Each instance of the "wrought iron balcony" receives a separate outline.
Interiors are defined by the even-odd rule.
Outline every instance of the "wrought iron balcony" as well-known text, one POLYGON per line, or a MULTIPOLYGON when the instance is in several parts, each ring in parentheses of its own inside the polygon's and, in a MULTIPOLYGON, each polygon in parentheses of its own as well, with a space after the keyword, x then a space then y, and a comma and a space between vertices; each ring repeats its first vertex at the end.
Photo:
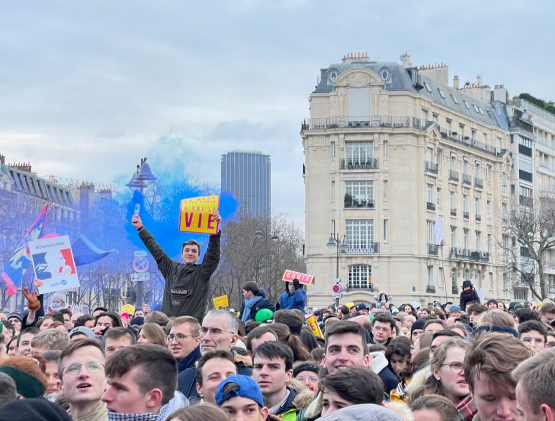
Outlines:
POLYGON ((469 219, 469 212, 464 212, 463 210, 463 218, 465 219, 469 219))
POLYGON ((510 117, 512 118, 508 118, 509 127, 512 128, 517 128, 521 129, 530 133, 533 133, 533 125, 528 122, 517 117, 510 117))
POLYGON ((476 214, 475 217, 476 221, 481 221, 481 216, 480 214, 476 214))
POLYGON ((455 209, 451 209, 450 212, 451 216, 456 216, 457 214, 457 210, 455 209))
POLYGON ((456 171, 450 170, 449 176, 449 180, 450 180, 458 182, 459 180, 459 173, 456 171))
POLYGON ((472 183, 472 177, 470 175, 463 173, 463 183, 469 185, 473 184, 472 183))
POLYGON ((455 247, 451 247, 450 250, 449 258, 452 259, 462 259, 463 255, 462 253, 462 249, 459 249, 455 247))
POLYGON ((428 254, 431 255, 438 255, 438 245, 436 244, 432 244, 428 243, 428 254))
POLYGON ((349 285, 345 288, 347 292, 352 291, 365 291, 374 292, 372 283, 367 285, 349 285))
POLYGON ((434 174, 438 174, 438 167, 437 163, 434 163, 429 161, 425 161, 425 168, 426 172, 429 172, 434 174))
POLYGON ((475 187, 478 188, 483 188, 483 180, 481 178, 475 177, 475 187))
POLYGON ((480 256, 480 260, 484 262, 488 262, 489 260, 490 255, 489 252, 481 252, 480 256))
POLYGON ((435 211, 435 204, 431 202, 427 202, 427 210, 430 210, 435 211))
POLYGON ((431 285, 427 285, 426 292, 427 293, 436 293, 436 291, 435 286, 431 285))
POLYGON ((374 208, 375 206, 374 200, 367 200, 363 199, 361 200, 357 199, 353 199, 350 201, 345 200, 344 203, 344 207, 347 208, 374 208))
POLYGON ((449 135, 445 132, 441 132, 442 138, 458 144, 490 154, 496 156, 500 155, 503 151, 503 150, 487 144, 483 142, 473 142, 469 141, 468 136, 462 139, 449 135))
POLYGON ((470 253, 470 260, 475 261, 480 261, 481 259, 481 252, 479 251, 474 251, 470 253))
POLYGON ((376 128, 391 129, 399 129, 406 128, 420 130, 424 130, 425 126, 421 124, 421 119, 413 117, 380 115, 375 115, 371 116, 332 117, 326 118, 309 118, 304 120, 301 124, 301 131, 313 130, 346 129, 376 128))
POLYGON ((471 255, 470 250, 468 249, 463 249, 462 252, 462 257, 465 259, 470 259, 471 255))
POLYGON ((340 169, 345 170, 374 170, 378 169, 378 159, 370 158, 365 160, 361 160, 349 158, 344 158, 340 160, 340 169))
POLYGON ((379 243, 370 243, 370 246, 368 247, 363 248, 363 247, 347 245, 348 246, 344 249, 344 253, 353 255, 354 254, 358 255, 371 254, 375 254, 379 253, 379 243))

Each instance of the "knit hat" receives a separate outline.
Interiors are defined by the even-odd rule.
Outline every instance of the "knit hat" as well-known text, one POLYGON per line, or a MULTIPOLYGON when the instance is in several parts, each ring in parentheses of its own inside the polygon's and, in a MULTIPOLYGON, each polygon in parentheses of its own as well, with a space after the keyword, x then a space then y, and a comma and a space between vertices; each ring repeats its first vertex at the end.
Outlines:
POLYGON ((359 312, 361 310, 368 310, 368 307, 363 303, 361 303, 358 307, 359 312))
POLYGON ((451 313, 456 312, 461 313, 461 309, 459 305, 453 304, 451 306, 450 304, 449 311, 451 313))
POLYGON ((427 321, 427 320, 422 318, 417 320, 412 324, 411 331, 411 336, 415 329, 423 329, 427 321))
POLYGON ((23 317, 19 313, 15 312, 11 312, 13 313, 8 314, 7 319, 9 320, 11 318, 16 318, 21 322, 23 321, 23 317))
POLYGON ((35 377, 25 372, 9 366, 3 365, 5 366, 0 366, 0 372, 7 374, 16 382, 17 392, 23 396, 27 399, 34 398, 40 398, 44 394, 46 387, 35 377))
MULTIPOLYGON (((51 298, 51 303, 55 300, 58 300, 62 302, 62 306, 58 308, 67 308, 66 300, 67 300, 65 292, 59 291, 55 293, 54 293, 51 298)), ((53 309, 51 304, 51 306, 49 306, 53 309)))
POLYGON ((90 328, 84 326, 80 326, 73 329, 69 332, 69 338, 71 339, 72 336, 79 333, 79 334, 83 334, 87 337, 90 338, 94 338, 96 337, 94 333, 90 328))
POLYGON ((64 421, 71 421, 71 419, 64 409, 60 405, 50 402, 45 399, 26 399, 22 400, 18 400, 7 405, 0 409, 0 421, 64 421))
POLYGON ((305 371, 311 371, 317 374, 318 374, 319 370, 319 367, 315 365, 308 363, 302 363, 293 370, 293 377, 295 378, 300 372, 305 371))
POLYGON ((513 308, 514 308, 515 311, 520 308, 524 308, 524 304, 519 302, 515 304, 513 308))
POLYGON ((497 305, 498 304, 497 300, 496 300, 492 298, 487 301, 487 305, 489 306, 489 304, 494 303, 497 305))

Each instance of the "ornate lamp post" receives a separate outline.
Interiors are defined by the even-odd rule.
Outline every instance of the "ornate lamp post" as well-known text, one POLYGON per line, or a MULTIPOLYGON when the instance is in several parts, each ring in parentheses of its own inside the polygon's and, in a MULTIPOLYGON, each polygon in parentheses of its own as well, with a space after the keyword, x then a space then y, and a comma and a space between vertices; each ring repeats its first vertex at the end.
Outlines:
MULTIPOLYGON (((331 233, 330 237, 326 245, 331 249, 335 247, 336 249, 336 279, 339 279, 339 258, 340 248, 343 252, 347 246, 346 240, 346 236, 344 235, 340 237, 338 233, 337 234, 331 233)), ((336 309, 339 309, 340 298, 336 298, 336 309)))

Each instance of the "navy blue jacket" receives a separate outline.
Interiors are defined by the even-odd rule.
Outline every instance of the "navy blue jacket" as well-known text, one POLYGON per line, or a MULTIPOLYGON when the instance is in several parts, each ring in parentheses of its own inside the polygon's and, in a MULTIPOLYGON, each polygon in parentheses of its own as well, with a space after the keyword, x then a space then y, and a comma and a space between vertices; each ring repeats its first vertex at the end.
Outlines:
POLYGON ((395 375, 388 369, 390 368, 385 367, 385 368, 381 370, 378 374, 384 385, 384 387, 385 393, 389 394, 390 391, 396 389, 399 383, 399 381, 395 375))
MULTIPOLYGON (((275 305, 268 300, 265 293, 264 289, 259 289, 257 296, 263 298, 257 302, 252 308, 249 316, 249 320, 252 319, 254 320, 257 312, 262 309, 267 308, 273 312, 277 311, 275 305)), ((239 319, 242 320, 243 315, 245 308, 245 302, 243 301, 240 311, 239 319)))

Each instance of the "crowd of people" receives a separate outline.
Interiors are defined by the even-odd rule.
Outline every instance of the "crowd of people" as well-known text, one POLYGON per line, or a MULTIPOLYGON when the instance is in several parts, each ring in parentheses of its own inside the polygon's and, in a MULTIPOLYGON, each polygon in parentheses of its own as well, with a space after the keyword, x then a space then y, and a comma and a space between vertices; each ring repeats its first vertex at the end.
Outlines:
POLYGON ((307 295, 299 281, 287 282, 278 302, 273 304, 255 281, 241 285, 244 299, 239 313, 228 309, 207 310, 208 283, 219 262, 220 233, 211 236, 201 264, 199 244, 192 240, 182 244, 182 264, 171 259, 143 226, 139 215, 134 215, 133 223, 166 280, 161 311, 152 311, 147 305, 131 314, 120 314, 98 306, 90 315, 71 311, 64 292, 56 292, 45 310, 42 295, 23 290, 28 303, 24 313, 0 313, 0 421, 62 420, 85 421, 127 420, 148 421, 277 421, 347 420, 390 421, 518 421, 555 420, 555 394, 549 389, 555 381, 555 303, 546 299, 535 307, 530 303, 505 303, 491 299, 484 305, 469 281, 464 283, 459 304, 435 302, 428 307, 415 302, 395 306, 393 297, 381 292, 372 302, 307 309, 307 295))

